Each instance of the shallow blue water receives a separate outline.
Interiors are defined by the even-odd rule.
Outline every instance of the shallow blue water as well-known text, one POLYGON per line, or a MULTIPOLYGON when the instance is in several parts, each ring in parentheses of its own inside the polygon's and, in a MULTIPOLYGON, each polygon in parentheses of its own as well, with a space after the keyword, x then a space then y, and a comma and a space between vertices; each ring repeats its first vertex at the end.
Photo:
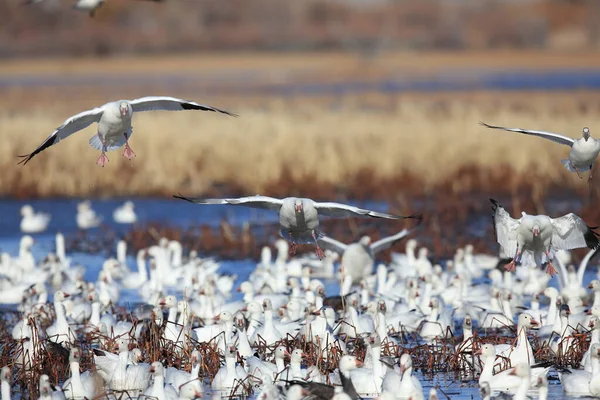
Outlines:
POLYGON ((331 83, 319 82, 288 83, 248 85, 248 82, 258 82, 265 81, 265 71, 248 69, 206 74, 161 71, 157 73, 137 74, 124 73, 107 76, 90 74, 78 75, 49 75, 35 74, 15 76, 0 76, 0 90, 15 87, 40 88, 45 87, 72 87, 87 86, 110 87, 159 85, 168 88, 178 88, 201 87, 208 92, 213 91, 241 95, 246 94, 267 93, 283 96, 306 95, 343 95, 357 93, 374 92, 392 93, 406 91, 463 91, 491 89, 496 90, 563 90, 600 89, 600 70, 588 68, 572 68, 559 70, 477 69, 451 69, 435 75, 416 78, 411 76, 401 75, 376 81, 363 81, 355 80, 331 83))
MULTIPOLYGON (((276 214, 258 210, 221 206, 198 206, 178 200, 150 199, 135 199, 135 206, 140 224, 158 222, 180 227, 201 224, 217 224, 225 217, 231 224, 240 224, 246 221, 253 222, 273 222, 277 220, 276 214)), ((54 234, 59 231, 67 237, 78 232, 75 221, 76 205, 81 200, 75 199, 28 200, 36 211, 48 212, 52 214, 52 220, 46 233, 32 235, 36 241, 33 247, 33 254, 38 260, 54 249, 54 234)), ((13 255, 17 254, 21 234, 19 230, 20 215, 19 211, 24 202, 14 200, 2 199, 0 203, 0 251, 6 251, 13 255)), ((477 383, 473 381, 464 382, 455 379, 454 374, 437 374, 433 377, 419 374, 426 396, 430 387, 438 386, 452 399, 466 399, 479 398, 477 383)), ((124 235, 132 226, 115 224, 112 220, 112 211, 124 202, 123 198, 122 199, 95 200, 91 203, 97 213, 104 216, 104 222, 110 228, 124 235)), ((86 267, 85 280, 95 281, 105 257, 101 255, 93 255, 81 253, 69 253, 72 262, 86 267)), ((237 285, 247 279, 257 262, 253 260, 231 261, 221 260, 221 272, 238 274, 237 285)), ((550 399, 567 399, 557 381, 550 381, 550 399)), ((138 302, 136 291, 122 291, 120 301, 123 305, 134 304, 138 302)), ((326 286, 327 294, 335 294, 340 290, 337 281, 327 281, 326 286)), ((589 268, 586 272, 585 284, 595 278, 595 268, 589 268)), ((368 202, 368 206, 381 211, 387 210, 385 204, 368 202)), ((128 256, 128 263, 131 269, 135 269, 135 260, 128 256)), ((237 300, 242 296, 234 291, 232 300, 237 300)), ((556 277, 550 284, 557 286, 556 277)), ((363 203, 357 205, 367 205, 363 203)))

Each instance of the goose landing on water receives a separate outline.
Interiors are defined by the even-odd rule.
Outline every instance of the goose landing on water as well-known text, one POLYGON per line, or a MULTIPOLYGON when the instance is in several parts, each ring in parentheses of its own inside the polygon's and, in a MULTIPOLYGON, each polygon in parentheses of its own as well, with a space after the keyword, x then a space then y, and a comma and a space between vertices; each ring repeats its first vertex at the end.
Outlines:
POLYGON ((572 213, 553 219, 545 215, 529 215, 523 212, 521 218, 514 220, 496 200, 490 199, 493 211, 493 221, 497 241, 502 247, 505 253, 509 255, 514 254, 514 259, 505 267, 509 271, 515 271, 517 262, 533 262, 539 266, 544 262, 548 262, 547 273, 551 276, 557 273, 552 263, 556 250, 568 250, 586 247, 597 249, 600 245, 598 235, 592 228, 588 227, 580 217, 572 213))
POLYGON ((280 235, 291 243, 290 254, 295 254, 298 244, 303 243, 315 244, 317 257, 324 259, 324 253, 320 247, 318 241, 323 235, 319 230, 319 214, 334 217, 342 217, 361 216, 374 218, 395 219, 413 219, 422 220, 421 215, 398 216, 374 211, 344 204, 332 202, 316 202, 310 199, 290 197, 281 199, 258 195, 249 197, 218 199, 201 199, 187 198, 179 195, 173 197, 197 204, 242 206, 275 211, 279 212, 280 230, 280 235))

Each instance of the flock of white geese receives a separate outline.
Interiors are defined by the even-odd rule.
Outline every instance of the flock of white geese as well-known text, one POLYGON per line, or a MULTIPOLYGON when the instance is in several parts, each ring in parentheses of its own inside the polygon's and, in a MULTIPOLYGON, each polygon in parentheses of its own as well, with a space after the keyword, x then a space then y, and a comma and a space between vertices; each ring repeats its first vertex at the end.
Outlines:
POLYGON ((521 265, 515 274, 495 267, 502 262, 498 257, 474 253, 471 245, 458 249, 453 259, 444 261, 445 269, 429 260, 427 248, 418 248, 416 239, 407 240, 405 253, 393 253, 390 264, 375 264, 371 245, 388 247, 410 234, 407 230, 373 244, 366 237, 353 246, 337 243, 337 252, 327 249, 322 261, 311 255, 289 258, 289 243, 278 239, 274 259, 270 247, 263 248, 261 259, 244 279, 220 272, 220 263, 211 258, 201 258, 193 250, 185 258, 180 242, 161 239, 156 245, 138 251, 135 266, 128 263, 126 242, 119 241, 115 257, 105 260, 95 282, 84 280, 85 267, 72 264, 65 251, 63 235, 57 234, 55 252, 38 261, 32 254, 33 238, 23 235, 18 255, 3 253, 0 262, 0 304, 17 305, 20 317, 11 328, 12 341, 17 344, 0 376, 2 400, 28 396, 20 391, 18 372, 33 371, 45 356, 50 341, 69 352, 70 375, 62 377, 39 376, 38 392, 27 397, 44 399, 125 398, 189 399, 204 396, 219 398, 254 396, 259 399, 355 399, 360 398, 405 399, 437 398, 440 388, 425 393, 413 366, 412 346, 429 343, 428 352, 451 352, 461 378, 479 385, 483 399, 504 391, 521 400, 533 396, 544 400, 548 394, 548 373, 557 374, 566 395, 600 397, 600 281, 584 282, 584 273, 595 250, 590 251, 579 267, 571 265, 569 252, 556 253, 559 289, 547 285, 552 278, 534 265, 521 265), (141 299, 141 304, 124 313, 112 312, 123 294, 141 299), (161 346, 177 357, 168 359, 144 345, 149 330, 161 336, 152 346, 161 346), (574 353, 580 357, 569 368, 553 366, 552 360, 574 353), (504 344, 486 343, 486 333, 501 331, 504 344), (82 372, 80 362, 85 357, 93 359, 92 367, 82 372), (208 370, 209 356, 221 360, 218 369, 208 370), (540 348, 546 348, 544 364, 535 359, 540 348), (334 288, 340 293, 326 293, 326 288, 334 288), (94 333, 92 344, 84 342, 94 333), (341 267, 335 270, 341 252, 341 267), (242 296, 231 296, 237 289, 242 296))
MULTIPOLYGON (((35 233, 40 233, 46 231, 51 221, 51 215, 43 212, 36 212, 31 205, 26 204, 21 207, 21 214, 22 218, 20 224, 21 232, 30 234, 35 233)), ((89 200, 84 200, 77 204, 77 212, 75 218, 78 228, 84 230, 99 227, 103 221, 103 217, 97 214, 93 208, 89 200)), ((137 222, 138 218, 135 212, 135 207, 133 201, 125 201, 122 205, 116 208, 113 212, 113 222, 120 224, 132 224, 137 222)))

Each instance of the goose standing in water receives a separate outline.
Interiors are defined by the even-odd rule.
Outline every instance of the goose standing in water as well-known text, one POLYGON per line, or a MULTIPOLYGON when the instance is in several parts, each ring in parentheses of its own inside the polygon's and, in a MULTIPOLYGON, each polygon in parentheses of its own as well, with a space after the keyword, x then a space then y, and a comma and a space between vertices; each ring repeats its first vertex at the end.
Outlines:
POLYGON ((102 217, 97 215, 92 208, 89 200, 85 200, 77 205, 77 209, 76 222, 80 230, 81 229, 88 229, 98 227, 102 221, 102 217))
POLYGON ((197 204, 220 205, 230 205, 271 210, 279 212, 280 235, 291 243, 290 254, 295 254, 298 244, 305 243, 315 244, 317 257, 324 259, 324 253, 320 247, 318 241, 323 235, 319 230, 319 214, 334 217, 344 217, 359 216, 389 219, 423 219, 420 215, 399 216, 373 211, 335 202, 316 202, 307 198, 299 198, 291 197, 280 199, 258 195, 249 197, 218 199, 197 199, 180 196, 173 197, 197 204))
POLYGON ((495 126, 480 122, 480 124, 493 129, 499 129, 541 137, 557 143, 569 146, 571 148, 568 159, 561 160, 561 162, 569 172, 576 172, 579 177, 582 178, 581 173, 590 170, 588 181, 591 187, 592 179, 592 172, 594 163, 600 151, 600 141, 591 137, 589 128, 585 126, 582 130, 582 137, 578 139, 574 139, 558 134, 549 132, 533 130, 528 130, 517 128, 507 128, 499 126, 495 126))
POLYGON ((217 108, 190 101, 162 96, 148 96, 133 100, 122 100, 111 102, 99 107, 79 113, 69 118, 46 139, 42 143, 38 148, 28 155, 18 156, 24 158, 19 162, 25 165, 34 157, 42 151, 94 123, 98 123, 98 132, 88 141, 94 149, 102 152, 96 163, 104 167, 109 160, 105 152, 115 150, 125 145, 123 155, 130 161, 135 155, 128 142, 132 134, 132 117, 134 112, 158 110, 171 111, 194 110, 217 112, 232 116, 236 115, 217 108))
POLYGON ((552 264, 556 250, 567 250, 586 247, 597 249, 600 245, 597 233, 585 224, 581 218, 572 213, 553 219, 545 215, 529 215, 523 212, 521 218, 513 219, 497 201, 490 199, 493 211, 493 221, 497 241, 502 247, 505 253, 514 257, 510 263, 505 266, 508 271, 515 271, 517 262, 528 263, 534 263, 540 267, 544 262, 548 262, 547 273, 552 276, 558 272, 552 264))
POLYGON ((35 212, 33 208, 29 205, 25 205, 21 207, 21 211, 22 219, 20 224, 20 228, 23 233, 38 233, 42 232, 46 230, 51 218, 50 214, 45 213, 35 212))
POLYGON ((113 214, 113 218, 116 223, 123 224, 132 224, 137 221, 137 217, 134 210, 134 203, 131 201, 126 201, 123 205, 114 210, 113 214))

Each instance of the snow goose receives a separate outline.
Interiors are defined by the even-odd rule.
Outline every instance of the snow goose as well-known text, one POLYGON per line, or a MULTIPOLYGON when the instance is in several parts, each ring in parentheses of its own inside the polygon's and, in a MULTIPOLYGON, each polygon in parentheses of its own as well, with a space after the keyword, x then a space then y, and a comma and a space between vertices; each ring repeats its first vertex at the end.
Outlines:
POLYGON ((569 146, 571 148, 568 159, 561 160, 561 162, 569 172, 576 172, 581 179, 581 173, 590 170, 590 174, 587 182, 591 185, 592 179, 592 167, 600 151, 600 140, 595 139, 590 137, 590 131, 588 127, 582 128, 582 137, 578 139, 574 139, 555 133, 542 131, 521 129, 522 128, 508 128, 486 124, 487 123, 480 122, 481 125, 494 129, 499 129, 541 137, 563 145, 569 146))
POLYGON ((65 396, 61 389, 56 390, 50 382, 48 375, 44 374, 40 376, 39 384, 39 388, 40 396, 38 400, 65 400, 65 396))
POLYGON ((249 341, 255 345, 263 341, 269 346, 274 344, 284 337, 276 327, 274 323, 274 317, 271 302, 268 298, 263 301, 264 324, 256 329, 249 341))
POLYGON ((5 366, 0 371, 0 390, 1 398, 10 400, 11 398, 11 371, 9 367, 5 366))
POLYGON ((131 201, 126 201, 123 205, 115 209, 113 213, 113 219, 116 223, 123 224, 132 224, 137 221, 137 217, 134 210, 134 203, 131 201))
POLYGON ((236 367, 236 352, 234 346, 228 346, 225 355, 225 365, 220 368, 211 383, 211 386, 214 391, 218 391, 223 396, 243 396, 244 388, 243 382, 247 379, 247 374, 244 369, 240 367, 236 367))
POLYGON ((90 371, 87 371, 81 374, 79 369, 80 367, 80 360, 81 354, 80 349, 73 347, 70 352, 69 362, 71 373, 71 378, 67 379, 62 386, 64 394, 67 399, 76 399, 85 398, 90 399, 94 398, 99 394, 95 379, 90 371))
POLYGON ((344 204, 332 202, 316 202, 307 198, 299 198, 291 197, 280 199, 259 195, 247 197, 219 199, 201 199, 187 198, 179 195, 173 197, 197 204, 211 204, 232 205, 271 210, 279 212, 280 235, 291 243, 290 253, 295 254, 298 244, 303 243, 316 244, 316 253, 319 259, 324 259, 324 254, 317 241, 323 235, 319 230, 319 214, 334 217, 342 217, 359 216, 390 219, 413 219, 422 220, 422 215, 399 216, 377 212, 344 204))
POLYGON ((212 340, 215 340, 220 349, 224 351, 226 346, 232 343, 233 333, 233 315, 225 310, 214 318, 216 324, 206 326, 192 329, 196 337, 198 342, 208 342, 212 340))
POLYGON ((341 267, 352 276, 355 282, 367 277, 371 274, 374 261, 376 254, 391 247, 408 235, 411 232, 405 229, 394 235, 386 237, 375 242, 371 242, 370 236, 363 236, 358 243, 354 243, 347 245, 327 236, 322 236, 319 240, 323 247, 332 249, 342 254, 341 267))
POLYGON ((190 358, 191 368, 191 372, 187 372, 170 366, 165 372, 165 383, 172 385, 181 396, 182 387, 187 384, 194 387, 197 393, 203 393, 203 388, 202 383, 199 378, 199 374, 201 365, 201 355, 198 349, 193 350, 190 358))
POLYGON ((493 373, 496 356, 496 350, 493 344, 484 344, 476 351, 476 355, 480 355, 483 363, 483 369, 480 375, 478 382, 480 386, 485 382, 487 382, 493 391, 513 391, 520 386, 520 379, 518 379, 513 375, 509 374, 511 370, 505 370, 496 374, 493 373))
POLYGON ((527 391, 529 390, 531 382, 531 369, 528 363, 521 363, 516 365, 514 369, 509 372, 509 375, 516 376, 519 380, 519 384, 516 392, 512 400, 528 400, 527 391))
POLYGON ((419 381, 412 373, 413 369, 412 360, 409 354, 405 353, 400 357, 399 363, 400 367, 399 371, 392 369, 388 369, 383 381, 383 390, 388 392, 395 393, 397 399, 416 399, 414 400, 424 399, 421 383, 419 381))
POLYGON ((130 391, 129 395, 132 396, 134 392, 144 391, 148 388, 150 379, 150 370, 149 365, 144 363, 132 364, 128 364, 130 355, 129 348, 129 339, 125 338, 119 338, 117 342, 119 350, 118 358, 115 360, 113 355, 101 350, 94 349, 94 360, 98 373, 107 384, 110 389, 117 391, 130 391))
POLYGON ((596 387, 596 383, 600 377, 600 345, 595 344, 591 346, 590 354, 592 361, 592 372, 581 370, 566 369, 558 374, 563 388, 564 392, 570 395, 583 396, 593 396, 591 389, 596 387), (594 385, 590 384, 594 381, 594 385))
POLYGON ((580 367, 589 372, 592 372, 592 366, 590 354, 591 348, 594 344, 600 344, 600 319, 596 316, 591 316, 589 323, 589 327, 591 331, 590 340, 590 346, 584 355, 580 363, 580 367))
POLYGON ((164 368, 161 362, 156 361, 151 364, 149 371, 153 377, 153 384, 145 391, 145 395, 151 398, 154 398, 158 400, 172 400, 177 399, 178 395, 175 389, 172 385, 168 384, 165 385, 164 368))
POLYGON ((33 208, 29 205, 25 205, 21 207, 21 211, 22 219, 20 224, 20 228, 22 232, 27 233, 38 233, 42 232, 46 230, 51 218, 50 214, 42 213, 35 213, 33 208))
POLYGON ((445 337, 449 327, 451 327, 451 318, 438 298, 433 297, 430 302, 429 306, 432 311, 423 322, 419 333, 421 337, 427 340, 433 339, 437 337, 441 338, 445 337))
POLYGON ((464 249, 464 261, 470 271, 477 269, 491 270, 495 268, 499 260, 498 256, 494 256, 486 254, 474 254, 474 246, 471 244, 467 244, 464 249))
POLYGON ((574 337, 572 336, 574 331, 573 327, 569 324, 570 307, 566 304, 562 304, 560 308, 559 315, 560 322, 561 326, 560 336, 553 337, 550 343, 550 349, 556 354, 560 357, 566 355, 570 349, 574 341, 574 337))
POLYGON ((276 378, 286 380, 291 379, 285 371, 284 358, 289 355, 289 354, 284 346, 279 346, 274 350, 275 358, 275 363, 264 361, 255 355, 255 356, 246 357, 244 361, 246 370, 253 380, 258 380, 264 383, 270 382, 274 382, 276 378))
POLYGON ((248 357, 255 353, 254 352, 251 347, 248 336, 247 331, 245 317, 240 313, 236 315, 235 314, 234 318, 236 329, 236 335, 232 342, 236 344, 237 350, 241 357, 248 357))
POLYGON ((526 363, 530 365, 536 364, 533 351, 527 335, 528 329, 538 327, 539 323, 530 315, 525 313, 521 313, 518 318, 517 329, 517 334, 518 336, 516 344, 513 346, 507 344, 497 345, 495 349, 498 355, 508 358, 513 366, 522 363, 526 363))
POLYGON ((91 202, 88 200, 79 203, 77 206, 76 222, 79 229, 88 229, 98 227, 102 221, 102 217, 97 215, 91 206, 91 202))
POLYGON ((64 304, 64 300, 68 298, 71 295, 58 290, 54 295, 54 305, 56 316, 56 320, 51 326, 46 329, 46 335, 48 340, 58 344, 67 343, 74 343, 76 339, 75 333, 70 326, 66 318, 66 312, 64 304))
POLYGON ((357 392, 361 397, 373 397, 379 395, 382 390, 383 379, 385 374, 385 368, 380 361, 381 349, 381 341, 378 334, 374 332, 369 336, 368 341, 370 348, 372 363, 372 368, 367 367, 359 368, 351 371, 350 375, 357 392))
POLYGON ((560 249, 567 250, 586 247, 597 249, 600 245, 597 235, 582 219, 573 213, 554 219, 544 215, 529 215, 523 212, 521 218, 513 219, 496 200, 490 199, 494 213, 493 219, 497 241, 508 255, 514 254, 514 259, 505 267, 509 271, 514 271, 516 263, 520 261, 525 263, 530 260, 539 266, 544 262, 548 262, 547 273, 552 276, 558 272, 552 265, 554 252, 560 249))
POLYGON ((56 144, 62 140, 94 123, 98 123, 98 133, 92 137, 89 142, 94 149, 101 151, 101 154, 97 161, 97 165, 104 166, 109 160, 105 153, 108 151, 115 150, 125 145, 123 155, 130 160, 136 155, 129 146, 128 141, 132 134, 132 117, 134 112, 158 110, 172 111, 195 110, 217 112, 232 116, 236 115, 214 107, 172 97, 158 96, 148 96, 133 100, 122 100, 111 102, 99 107, 79 113, 69 118, 46 139, 42 143, 39 147, 30 154, 22 156, 20 163, 27 164, 33 157, 49 147, 56 144))

